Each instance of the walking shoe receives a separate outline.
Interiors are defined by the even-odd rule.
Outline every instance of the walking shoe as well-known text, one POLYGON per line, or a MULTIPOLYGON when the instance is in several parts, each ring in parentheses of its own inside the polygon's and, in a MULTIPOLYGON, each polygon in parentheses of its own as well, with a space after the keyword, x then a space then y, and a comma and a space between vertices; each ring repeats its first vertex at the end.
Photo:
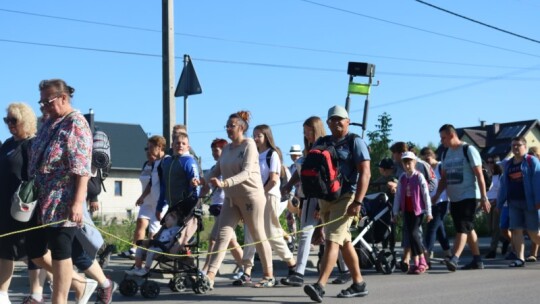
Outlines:
POLYGON ((107 267, 110 261, 110 256, 111 258, 112 253, 116 251, 116 246, 113 244, 108 244, 110 245, 106 245, 104 249, 100 252, 98 254, 98 262, 99 264, 102 269, 107 267))
POLYGON ((130 250, 127 250, 118 254, 119 257, 133 259, 135 258, 135 251, 132 249, 128 249, 130 250))
POLYGON ((28 296, 27 296, 23 299, 22 304, 45 304, 45 302, 43 298, 41 299, 43 300, 39 301, 35 299, 30 295, 28 296))
POLYGON ((485 257, 483 258, 488 259, 495 259, 496 257, 496 251, 493 250, 489 252, 485 255, 485 257))
POLYGON ((236 280, 240 279, 240 277, 245 273, 241 270, 240 270, 234 274, 232 278, 232 279, 236 280))
POLYGON ((298 287, 302 286, 304 283, 303 275, 297 273, 295 274, 289 275, 288 277, 284 278, 283 278, 279 281, 284 285, 298 287))
POLYGON ((337 296, 339 298, 343 298, 362 297, 368 295, 368 291, 366 288, 366 284, 365 282, 362 282, 358 283, 353 283, 350 287, 346 289, 341 291, 337 296))
POLYGON ((400 261, 400 269, 403 273, 407 273, 409 270, 409 264, 403 261, 400 261))
POLYGON ((351 275, 349 271, 345 271, 347 272, 341 272, 339 276, 333 280, 332 279, 331 284, 344 284, 350 281, 351 281, 351 275))
POLYGON ((97 296, 95 304, 110 304, 112 301, 112 297, 114 293, 118 288, 118 284, 110 279, 106 279, 109 281, 109 286, 108 288, 98 287, 97 290, 97 296))
POLYGON ((11 304, 10 299, 9 301, 9 297, 6 293, 6 295, 0 295, 0 304, 11 304))
POLYGON ((458 266, 458 260, 455 256, 453 257, 448 259, 446 258, 444 259, 444 263, 449 271, 454 272, 455 272, 458 266))
POLYGON ((87 304, 91 296, 98 285, 98 282, 94 280, 90 279, 86 279, 86 282, 84 291, 81 297, 74 302, 77 304, 87 304))
POLYGON ((460 268, 463 270, 477 270, 484 269, 484 265, 482 261, 474 261, 474 260, 460 268))
POLYGON ((309 296, 311 300, 321 303, 325 292, 322 286, 321 286, 317 283, 313 284, 304 286, 304 292, 309 296))
POLYGON ((250 275, 244 273, 240 278, 234 281, 233 282, 233 286, 243 286, 248 285, 252 283, 250 275))
POLYGON ((149 272, 149 270, 145 268, 136 268, 129 274, 136 276, 142 277, 146 276, 149 272))

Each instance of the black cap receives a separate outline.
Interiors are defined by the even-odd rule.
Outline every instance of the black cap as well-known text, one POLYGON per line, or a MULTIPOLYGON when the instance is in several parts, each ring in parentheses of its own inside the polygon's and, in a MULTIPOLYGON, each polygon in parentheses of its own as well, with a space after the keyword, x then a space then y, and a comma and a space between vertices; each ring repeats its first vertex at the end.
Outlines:
POLYGON ((392 159, 388 158, 385 158, 381 160, 378 166, 379 168, 388 169, 393 169, 394 167, 394 163, 392 159))

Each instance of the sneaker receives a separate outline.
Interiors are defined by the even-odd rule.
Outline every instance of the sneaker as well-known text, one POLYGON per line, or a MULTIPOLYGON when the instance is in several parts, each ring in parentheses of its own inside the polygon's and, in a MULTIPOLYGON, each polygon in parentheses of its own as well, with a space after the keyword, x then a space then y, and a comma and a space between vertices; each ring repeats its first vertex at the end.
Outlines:
POLYGON ((119 252, 118 256, 124 258, 134 259, 135 257, 135 250, 131 249, 128 250, 120 253, 119 252))
POLYGON ((149 270, 145 268, 137 268, 136 270, 135 268, 131 274, 135 276, 143 277, 147 275, 149 272, 149 270))
POLYGON ((350 281, 351 281, 351 275, 349 271, 345 272, 341 272, 338 277, 331 281, 331 284, 345 284, 350 281))
POLYGON ((309 296, 311 300, 321 303, 325 292, 322 286, 321 286, 317 283, 313 284, 304 286, 304 292, 309 296))
POLYGON ((343 298, 362 297, 368 295, 368 290, 366 289, 366 285, 365 281, 360 283, 353 283, 350 287, 346 289, 341 291, 337 296, 339 298, 343 298))
POLYGON ((248 285, 252 283, 251 278, 251 276, 247 274, 244 274, 240 276, 240 278, 234 281, 233 280, 233 285, 236 286, 243 286, 248 285))
POLYGON ((454 272, 455 272, 458 266, 458 261, 456 257, 455 256, 451 258, 448 258, 444 259, 444 263, 449 271, 454 272))
POLYGON ((273 287, 277 285, 275 278, 271 277, 262 277, 264 278, 252 287, 257 288, 269 288, 273 287))
POLYGON ((27 296, 23 299, 22 304, 45 304, 45 302, 43 298, 41 299, 43 300, 39 301, 35 299, 31 296, 27 296))
POLYGON ((84 291, 81 297, 74 302, 77 304, 87 304, 90 297, 91 296, 98 285, 97 281, 90 279, 86 279, 86 283, 84 291))
POLYGON ((241 279, 239 278, 245 273, 241 270, 240 270, 234 274, 232 278, 235 280, 241 279))
POLYGON ((496 257, 496 251, 493 251, 493 250, 489 252, 485 255, 484 259, 485 258, 486 259, 495 259, 496 257))
POLYGON ((97 290, 97 296, 95 304, 110 304, 112 301, 112 297, 114 293, 118 288, 118 284, 110 279, 106 279, 109 281, 109 286, 108 288, 98 287, 97 290))
POLYGON ((0 304, 11 304, 10 299, 9 301, 9 296, 7 295, 0 295, 0 304))
POLYGON ((304 284, 304 280, 302 275, 297 273, 295 274, 289 275, 289 276, 280 280, 281 284, 289 286, 299 287, 303 285, 304 284))
POLYGON ((100 266, 102 269, 107 267, 110 261, 110 256, 111 258, 112 253, 116 251, 116 246, 113 244, 108 244, 110 245, 106 245, 105 249, 101 252, 98 255, 98 262, 100 266))
POLYGON ((482 261, 471 261, 471 262, 467 264, 460 268, 463 270, 479 270, 484 269, 484 265, 482 261))
POLYGON ((129 275, 136 275, 134 274, 142 269, 138 267, 133 267, 132 269, 126 270, 125 271, 126 274, 129 275))

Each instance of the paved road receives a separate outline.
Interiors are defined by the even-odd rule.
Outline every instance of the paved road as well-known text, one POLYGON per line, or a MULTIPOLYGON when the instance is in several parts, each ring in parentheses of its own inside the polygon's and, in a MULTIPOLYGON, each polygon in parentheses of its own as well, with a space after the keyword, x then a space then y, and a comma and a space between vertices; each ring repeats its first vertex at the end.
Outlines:
MULTIPOLYGON (((443 264, 433 263, 433 269, 424 275, 405 275, 398 271, 390 275, 383 275, 371 270, 364 270, 363 274, 368 285, 369 295, 362 299, 339 299, 335 296, 346 286, 342 285, 327 285, 324 303, 368 303, 372 304, 383 303, 454 303, 458 304, 475 303, 505 304, 512 303, 538 303, 540 299, 539 281, 540 277, 540 263, 528 263, 525 268, 514 269, 507 266, 509 262, 501 258, 485 261, 486 269, 480 270, 448 272, 443 264)), ((125 297, 117 292, 114 297, 114 303, 147 303, 151 302, 168 303, 224 303, 309 303, 309 299, 300 288, 290 287, 279 285, 273 288, 261 289, 232 286, 231 274, 225 274, 216 280, 215 290, 202 295, 195 294, 190 290, 183 292, 172 292, 167 286, 168 279, 156 279, 160 286, 160 295, 155 299, 145 299, 139 293, 133 297, 125 297)), ((20 303, 28 287, 25 269, 22 264, 17 263, 16 276, 13 281, 10 295, 12 303, 20 303)), ((124 270, 129 269, 131 261, 114 257, 106 270, 107 274, 118 282, 122 280, 124 270)), ((306 276, 306 282, 316 282, 316 272, 314 267, 309 267, 306 276)), ((274 260, 278 279, 286 275, 286 270, 280 266, 284 263, 274 260)), ((312 260, 316 259, 316 253, 312 253, 312 260)), ((260 273, 254 273, 254 277, 260 277, 260 273)), ((72 293, 69 301, 73 301, 72 293)), ((467 256, 462 259, 468 261, 467 256)))

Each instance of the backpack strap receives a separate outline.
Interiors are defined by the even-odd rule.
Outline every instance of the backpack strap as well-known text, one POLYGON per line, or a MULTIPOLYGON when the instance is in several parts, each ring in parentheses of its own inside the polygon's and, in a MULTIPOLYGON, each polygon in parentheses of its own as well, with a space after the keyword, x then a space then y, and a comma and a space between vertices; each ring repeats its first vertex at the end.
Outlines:
POLYGON ((464 156, 466 159, 468 163, 470 163, 469 154, 468 156, 469 145, 465 143, 462 147, 463 148, 463 152, 464 156))
MULTIPOLYGON (((275 150, 273 149, 271 147, 266 155, 266 162, 269 169, 270 169, 271 158, 275 150)), ((267 180, 265 181, 264 186, 266 186, 270 179, 270 173, 269 171, 269 176, 267 180)))

